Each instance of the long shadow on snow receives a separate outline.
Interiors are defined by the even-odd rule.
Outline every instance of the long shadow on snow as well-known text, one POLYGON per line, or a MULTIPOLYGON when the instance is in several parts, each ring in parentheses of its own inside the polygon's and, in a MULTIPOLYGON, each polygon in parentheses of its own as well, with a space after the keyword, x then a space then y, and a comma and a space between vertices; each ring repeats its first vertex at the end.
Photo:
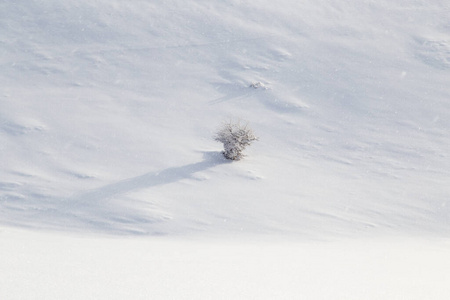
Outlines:
POLYGON ((79 225, 75 227, 86 227, 91 230, 115 234, 153 234, 162 235, 172 233, 177 233, 185 229, 176 228, 166 223, 171 222, 170 214, 156 205, 134 200, 126 195, 127 193, 156 186, 173 183, 190 177, 194 173, 208 169, 217 165, 229 162, 218 152, 205 152, 203 161, 179 167, 169 168, 159 172, 154 172, 127 179, 76 195, 65 200, 65 215, 79 225))
POLYGON ((127 179, 111 184, 83 193, 71 198, 69 198, 70 202, 74 202, 77 207, 85 203, 91 201, 98 201, 103 200, 124 194, 128 192, 145 188, 176 182, 183 179, 188 178, 193 174, 200 171, 208 169, 217 165, 229 162, 218 152, 205 152, 203 161, 179 167, 168 168, 168 169, 158 172, 154 172, 127 179))
POLYGON ((137 200, 126 195, 127 193, 166 184, 173 183, 188 178, 193 174, 228 162, 219 152, 205 152, 203 161, 179 167, 169 168, 159 172, 154 172, 116 182, 99 188, 84 192, 62 200, 54 199, 42 199, 37 202, 32 200, 22 212, 10 211, 8 220, 1 222, 9 225, 34 229, 48 229, 60 231, 69 231, 82 232, 86 231, 118 235, 125 234, 137 234, 160 235, 178 233, 187 229, 183 228, 177 228, 176 224, 167 224, 171 222, 170 211, 168 212, 149 201, 137 200))

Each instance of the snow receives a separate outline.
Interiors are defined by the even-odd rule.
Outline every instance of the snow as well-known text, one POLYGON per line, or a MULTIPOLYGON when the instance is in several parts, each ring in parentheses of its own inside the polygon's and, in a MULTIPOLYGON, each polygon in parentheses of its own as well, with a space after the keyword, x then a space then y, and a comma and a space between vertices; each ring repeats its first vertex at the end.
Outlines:
POLYGON ((289 299, 445 299, 450 293, 448 270, 450 266, 448 255, 449 243, 431 239, 364 239, 335 242, 331 245, 327 242, 273 240, 269 241, 251 238, 244 240, 201 239, 115 238, 85 236, 77 237, 9 230, 2 232, 2 240, 8 240, 2 246, 2 253, 9 253, 8 258, 0 260, 1 271, 0 278, 2 285, 0 292, 1 299, 123 299, 127 298, 140 299, 289 299))
POLYGON ((450 215, 450 102, 450 38, 449 5, 444 1, 310 1, 189 1, 86 1, 25 0, 0 3, 0 218, 2 299, 118 298, 260 298, 369 299, 403 298, 414 299, 447 299, 450 293, 444 282, 448 282, 450 215), (259 140, 246 149, 246 158, 233 163, 221 157, 221 145, 212 138, 221 122, 237 118, 247 120, 259 140))

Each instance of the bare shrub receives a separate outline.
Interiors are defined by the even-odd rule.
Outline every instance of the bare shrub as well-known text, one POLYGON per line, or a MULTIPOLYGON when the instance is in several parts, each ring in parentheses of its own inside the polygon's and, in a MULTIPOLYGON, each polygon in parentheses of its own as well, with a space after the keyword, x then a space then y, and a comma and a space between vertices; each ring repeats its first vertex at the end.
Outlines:
POLYGON ((226 158, 232 160, 240 160, 244 156, 242 153, 245 148, 250 145, 254 141, 259 139, 254 135, 253 130, 249 127, 247 122, 245 125, 241 124, 241 121, 234 122, 230 121, 222 124, 214 137, 215 140, 224 144, 224 149, 223 153, 226 158))

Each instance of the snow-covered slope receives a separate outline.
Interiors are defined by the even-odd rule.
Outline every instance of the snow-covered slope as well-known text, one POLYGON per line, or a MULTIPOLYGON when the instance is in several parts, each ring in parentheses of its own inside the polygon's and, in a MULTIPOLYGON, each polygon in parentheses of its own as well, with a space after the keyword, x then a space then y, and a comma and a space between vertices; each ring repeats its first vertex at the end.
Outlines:
POLYGON ((365 235, 375 233, 422 233, 444 235, 449 234, 450 128, 450 33, 449 9, 445 1, 280 1, 169 1, 28 1, 0 2, 1 83, 0 140, 0 221, 3 225, 60 230, 172 235, 199 233, 274 233, 317 237, 325 235, 365 235), (247 150, 248 158, 231 164, 220 157, 221 145, 213 141, 212 136, 220 123, 231 118, 246 119, 261 139, 247 150), (253 83, 262 83, 260 88, 249 87, 253 83))

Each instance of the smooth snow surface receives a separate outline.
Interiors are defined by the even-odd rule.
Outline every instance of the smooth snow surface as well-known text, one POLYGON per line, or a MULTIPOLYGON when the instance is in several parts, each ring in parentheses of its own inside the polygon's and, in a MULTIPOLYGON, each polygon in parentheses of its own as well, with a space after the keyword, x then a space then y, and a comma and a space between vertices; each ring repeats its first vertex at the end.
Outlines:
POLYGON ((378 300, 395 299, 424 300, 447 299, 450 294, 450 261, 448 257, 450 243, 431 239, 392 239, 376 240, 366 239, 341 241, 332 243, 283 241, 272 242, 257 240, 193 240, 179 239, 103 238, 63 236, 7 230, 2 232, 2 242, 0 266, 1 299, 209 299, 307 299, 378 300), (4 260, 4 253, 10 254, 4 260), (3 244, 5 238, 9 243, 3 244))
MULTIPOLYGON (((311 259, 304 263, 320 262, 321 247, 338 249, 339 254, 326 256, 321 264, 335 271, 340 254, 357 261, 372 246, 382 249, 390 240, 405 239, 416 245, 428 239, 448 239, 450 229, 450 6, 446 0, 413 1, 307 0, 253 1, 107 0, 0 0, 0 229, 0 240, 8 247, 0 249, 3 281, 10 271, 6 299, 30 298, 16 284, 33 280, 34 273, 55 253, 55 263, 64 260, 56 240, 65 235, 95 235, 111 249, 111 267, 124 239, 150 247, 156 236, 165 238, 156 254, 172 248, 202 249, 184 239, 221 239, 235 246, 234 239, 283 240, 280 250, 290 252, 282 264, 288 265, 293 255, 287 242, 311 259), (233 163, 221 157, 221 145, 212 139, 221 122, 240 118, 249 122, 259 140, 247 149, 245 159, 233 163), (30 249, 21 249, 27 236, 50 242, 30 244, 30 249), (30 264, 14 269, 20 255, 30 258, 30 264), (344 255, 344 244, 357 247, 344 255), (376 239, 366 246, 364 238, 376 239), (21 232, 16 240, 11 230, 21 232)), ((437 260, 447 267, 450 259, 448 244, 433 243, 422 252, 414 252, 410 261, 426 267, 425 258, 437 248, 437 260)), ((434 260, 427 271, 436 282, 419 286, 409 296, 436 299, 431 288, 440 286, 441 273, 433 273, 434 260)), ((283 298, 280 294, 264 293, 270 275, 255 280, 249 295, 283 298)), ((110 261, 94 250, 92 260, 70 267, 79 273, 110 261)), ((408 273, 408 267, 392 258, 382 262, 382 251, 366 267, 394 263, 394 274, 408 273)), ((342 297, 317 285, 310 298, 352 299, 351 290, 342 297)), ((46 299, 70 295, 72 286, 56 284, 54 294, 37 293, 46 299)), ((389 297, 376 299, 400 298, 411 291, 401 286, 386 286, 389 297)), ((89 238, 74 255, 81 257, 98 244, 89 238)), ((246 263, 252 274, 266 275, 254 260, 246 263)), ((120 278, 103 276, 98 284, 106 289, 120 278)), ((245 256, 272 243, 244 246, 245 256)), ((134 251, 124 250, 116 263, 122 267, 134 251)), ((261 261, 276 262, 269 250, 260 256, 261 261)), ((211 261, 199 262, 202 252, 191 261, 205 269, 211 261)), ((371 285, 374 292, 384 284, 385 274, 371 285)), ((397 243, 394 258, 411 244, 397 243)), ((53 269, 47 279, 52 282, 64 269, 53 269)), ((228 272, 222 277, 245 289, 228 272)), ((344 286, 363 296, 361 286, 344 286)), ((87 292, 83 298, 109 298, 87 292)), ((117 285, 110 291, 119 299, 121 294, 117 285)), ((201 280, 202 275, 190 270, 189 276, 201 280)), ((237 296, 230 283, 227 296, 237 296)), ((218 258, 217 265, 226 267, 227 261, 218 258)), ((443 299, 450 297, 449 290, 442 290, 443 299)), ((192 295, 207 298, 210 293, 197 294, 192 295)), ((339 273, 326 273, 330 280, 339 273)), ((298 276, 308 276, 297 268, 298 276)), ((171 261, 173 254, 161 260, 171 261)), ((351 280, 360 278, 352 273, 351 280)))

